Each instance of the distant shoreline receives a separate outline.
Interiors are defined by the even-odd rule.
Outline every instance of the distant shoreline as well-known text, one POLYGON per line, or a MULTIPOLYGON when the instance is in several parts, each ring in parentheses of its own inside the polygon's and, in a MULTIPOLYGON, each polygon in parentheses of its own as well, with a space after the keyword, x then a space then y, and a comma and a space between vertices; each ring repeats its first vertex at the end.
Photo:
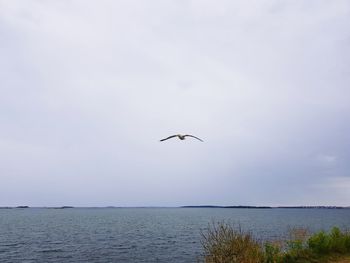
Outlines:
POLYGON ((41 207, 19 206, 0 206, 0 209, 27 209, 31 208, 50 209, 63 209, 86 208, 186 208, 212 208, 235 209, 350 209, 350 206, 254 206, 238 205, 230 206, 208 205, 187 205, 185 206, 177 206, 171 207, 159 206, 146 206, 130 207, 112 206, 90 207, 76 207, 70 206, 48 207, 41 207))
POLYGON ((235 206, 219 206, 207 205, 203 205, 201 206, 181 206, 181 208, 237 208, 254 209, 271 209, 274 207, 266 206, 245 206, 241 205, 235 206))
POLYGON ((181 206, 181 208, 229 208, 233 209, 235 208, 254 209, 350 209, 350 206, 345 206, 347 207, 341 206, 245 206, 241 205, 235 206, 219 206, 207 205, 203 205, 201 206, 181 206))

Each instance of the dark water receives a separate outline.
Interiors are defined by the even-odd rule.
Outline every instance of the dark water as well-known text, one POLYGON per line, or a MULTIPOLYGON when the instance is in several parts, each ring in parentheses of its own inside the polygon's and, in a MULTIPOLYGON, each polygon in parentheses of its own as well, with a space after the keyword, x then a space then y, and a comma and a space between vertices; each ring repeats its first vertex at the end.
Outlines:
POLYGON ((0 209, 0 262, 132 262, 197 262, 201 255, 200 231, 206 229, 209 223, 223 220, 233 222, 239 222, 244 229, 253 231, 261 239, 284 238, 289 228, 293 226, 306 227, 313 231, 322 229, 326 230, 335 225, 345 228, 350 228, 350 209, 230 209, 208 208, 86 208, 64 209, 31 209, 0 209))

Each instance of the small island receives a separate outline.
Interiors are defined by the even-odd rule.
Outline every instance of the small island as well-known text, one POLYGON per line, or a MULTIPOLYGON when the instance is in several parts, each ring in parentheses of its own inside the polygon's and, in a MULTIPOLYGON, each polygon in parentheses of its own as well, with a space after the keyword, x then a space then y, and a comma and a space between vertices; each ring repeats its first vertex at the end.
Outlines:
POLYGON ((63 206, 55 208, 56 209, 66 209, 75 208, 72 206, 63 206))

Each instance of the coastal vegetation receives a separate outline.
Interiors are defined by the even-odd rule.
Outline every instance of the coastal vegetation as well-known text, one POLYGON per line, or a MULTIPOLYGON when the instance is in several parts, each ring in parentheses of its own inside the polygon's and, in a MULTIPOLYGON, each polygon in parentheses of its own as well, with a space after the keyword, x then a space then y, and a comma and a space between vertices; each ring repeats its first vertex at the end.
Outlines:
POLYGON ((244 231, 241 227, 223 222, 211 224, 206 231, 202 232, 202 245, 204 249, 204 261, 207 263, 224 263, 229 262, 236 263, 294 263, 341 262, 343 263, 350 262, 350 232, 345 230, 341 231, 338 227, 334 227, 328 232, 322 231, 311 234, 307 229, 301 228, 294 228, 289 230, 289 237, 287 240, 263 241, 259 240, 250 232, 244 231))

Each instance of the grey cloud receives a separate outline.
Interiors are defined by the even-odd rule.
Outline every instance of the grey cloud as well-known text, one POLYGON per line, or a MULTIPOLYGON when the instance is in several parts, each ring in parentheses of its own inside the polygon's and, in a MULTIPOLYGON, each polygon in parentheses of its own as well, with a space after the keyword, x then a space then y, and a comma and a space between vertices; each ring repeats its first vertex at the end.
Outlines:
POLYGON ((341 185, 347 185, 350 155, 348 138, 350 109, 349 72, 350 6, 347 1, 328 2, 324 1, 218 1, 156 1, 152 2, 132 1, 62 1, 53 3, 32 1, 0 1, 0 83, 0 174, 3 188, 0 192, 1 205, 27 204, 32 205, 131 205, 234 204, 338 204, 343 205, 350 202, 350 196, 341 185), (163 136, 187 131, 205 139, 204 143, 189 140, 158 143, 163 136))

